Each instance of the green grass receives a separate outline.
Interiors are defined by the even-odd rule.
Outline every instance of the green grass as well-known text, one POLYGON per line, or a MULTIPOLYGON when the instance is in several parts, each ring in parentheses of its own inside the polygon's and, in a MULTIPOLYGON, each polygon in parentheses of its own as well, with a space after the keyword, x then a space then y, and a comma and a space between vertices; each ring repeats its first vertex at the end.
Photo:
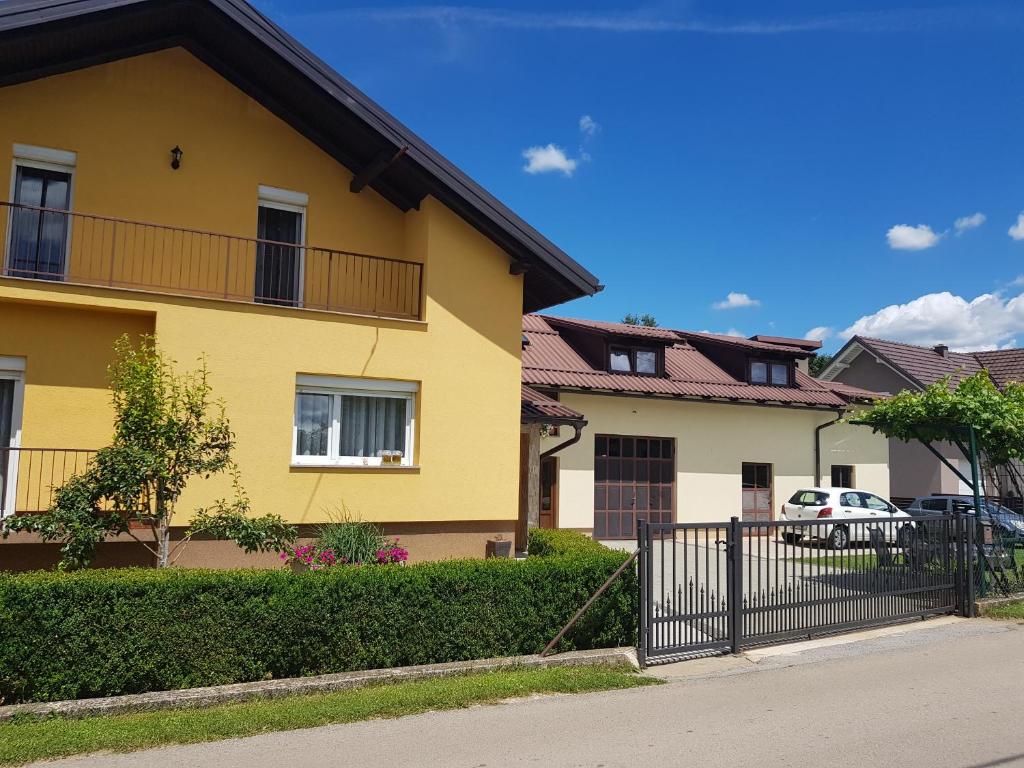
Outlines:
POLYGON ((984 610, 984 615, 991 618, 1010 620, 1024 620, 1024 601, 1019 601, 984 610))
POLYGON ((813 557, 797 558, 789 561, 798 564, 806 564, 834 569, 855 570, 870 570, 878 567, 878 560, 876 554, 860 553, 845 554, 838 552, 834 555, 830 554, 813 557))
POLYGON ((571 693, 628 688, 658 682, 638 675, 627 666, 589 666, 536 669, 517 669, 383 685, 331 693, 262 700, 197 709, 182 709, 71 720, 60 718, 26 720, 0 725, 0 765, 18 765, 33 761, 96 752, 127 752, 163 745, 201 742, 378 718, 392 718, 433 710, 455 709, 536 694, 571 693))

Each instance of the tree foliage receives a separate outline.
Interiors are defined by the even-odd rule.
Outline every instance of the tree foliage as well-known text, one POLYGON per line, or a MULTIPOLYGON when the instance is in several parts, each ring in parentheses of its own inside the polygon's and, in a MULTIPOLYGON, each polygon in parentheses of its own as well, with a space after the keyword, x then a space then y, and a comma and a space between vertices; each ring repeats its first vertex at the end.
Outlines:
POLYGON ((958 446, 966 457, 970 456, 967 433, 970 427, 974 429, 983 471, 989 478, 1003 473, 1010 481, 1020 496, 1023 484, 1015 463, 1024 459, 1024 385, 1010 382, 1001 391, 995 386, 985 370, 960 380, 956 387, 952 387, 950 378, 946 377, 920 391, 904 391, 890 398, 877 402, 872 409, 858 417, 858 421, 887 436, 907 442, 917 440, 927 444, 948 442, 958 446))
POLYGON ((200 533, 216 538, 234 540, 248 552, 281 548, 295 539, 296 531, 275 514, 254 518, 237 469, 231 458, 234 440, 223 402, 213 400, 205 360, 195 370, 178 375, 151 335, 144 337, 136 347, 126 334, 115 343, 116 360, 110 368, 112 402, 115 414, 113 443, 99 450, 87 469, 56 491, 54 504, 46 513, 8 518, 4 526, 4 536, 14 530, 34 531, 47 541, 62 541, 60 566, 65 569, 86 567, 95 556, 97 546, 109 534, 128 533, 153 554, 158 567, 169 566, 192 536, 200 533), (172 546, 171 526, 179 498, 191 480, 230 473, 234 497, 215 501, 211 507, 198 510, 182 538, 172 546), (152 542, 138 538, 131 522, 140 522, 152 531, 152 542))
POLYGON ((809 359, 809 369, 812 376, 817 377, 834 361, 835 357, 833 354, 817 354, 809 359))
POLYGON ((640 315, 629 313, 622 319, 622 323, 628 325, 649 327, 653 328, 658 327, 658 323, 656 319, 652 314, 646 313, 640 315))

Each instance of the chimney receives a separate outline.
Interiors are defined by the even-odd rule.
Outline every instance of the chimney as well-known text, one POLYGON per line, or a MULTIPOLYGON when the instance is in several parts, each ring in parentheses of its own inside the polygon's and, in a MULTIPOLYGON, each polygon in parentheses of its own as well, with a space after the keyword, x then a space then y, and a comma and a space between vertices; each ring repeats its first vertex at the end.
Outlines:
POLYGON ((943 344, 938 344, 933 347, 933 350, 943 358, 947 357, 949 349, 947 345, 943 344))

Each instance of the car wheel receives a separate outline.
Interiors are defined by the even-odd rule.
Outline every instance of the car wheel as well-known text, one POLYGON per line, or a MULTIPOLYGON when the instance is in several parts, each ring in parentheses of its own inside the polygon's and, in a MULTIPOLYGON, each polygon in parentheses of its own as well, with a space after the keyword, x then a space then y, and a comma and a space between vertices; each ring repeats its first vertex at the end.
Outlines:
POLYGON ((849 545, 849 534, 846 528, 842 526, 837 526, 832 529, 827 538, 827 547, 832 550, 841 550, 846 549, 849 545))

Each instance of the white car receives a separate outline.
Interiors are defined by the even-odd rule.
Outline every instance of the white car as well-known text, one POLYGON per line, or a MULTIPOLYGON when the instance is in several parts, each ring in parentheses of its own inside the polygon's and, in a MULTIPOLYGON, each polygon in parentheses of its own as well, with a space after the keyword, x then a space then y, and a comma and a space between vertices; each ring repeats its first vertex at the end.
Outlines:
POLYGON ((783 529, 785 540, 792 543, 808 538, 824 540, 830 549, 841 550, 847 548, 852 541, 867 542, 873 527, 881 530, 886 541, 890 543, 898 543, 905 528, 908 532, 913 526, 911 515, 901 510, 890 502, 875 494, 857 489, 814 487, 799 490, 782 506, 780 521, 828 520, 836 522, 829 524, 795 527, 789 530, 783 529), (853 525, 843 525, 842 520, 857 520, 863 522, 853 525), (878 519, 879 525, 871 526, 871 518, 878 519))

